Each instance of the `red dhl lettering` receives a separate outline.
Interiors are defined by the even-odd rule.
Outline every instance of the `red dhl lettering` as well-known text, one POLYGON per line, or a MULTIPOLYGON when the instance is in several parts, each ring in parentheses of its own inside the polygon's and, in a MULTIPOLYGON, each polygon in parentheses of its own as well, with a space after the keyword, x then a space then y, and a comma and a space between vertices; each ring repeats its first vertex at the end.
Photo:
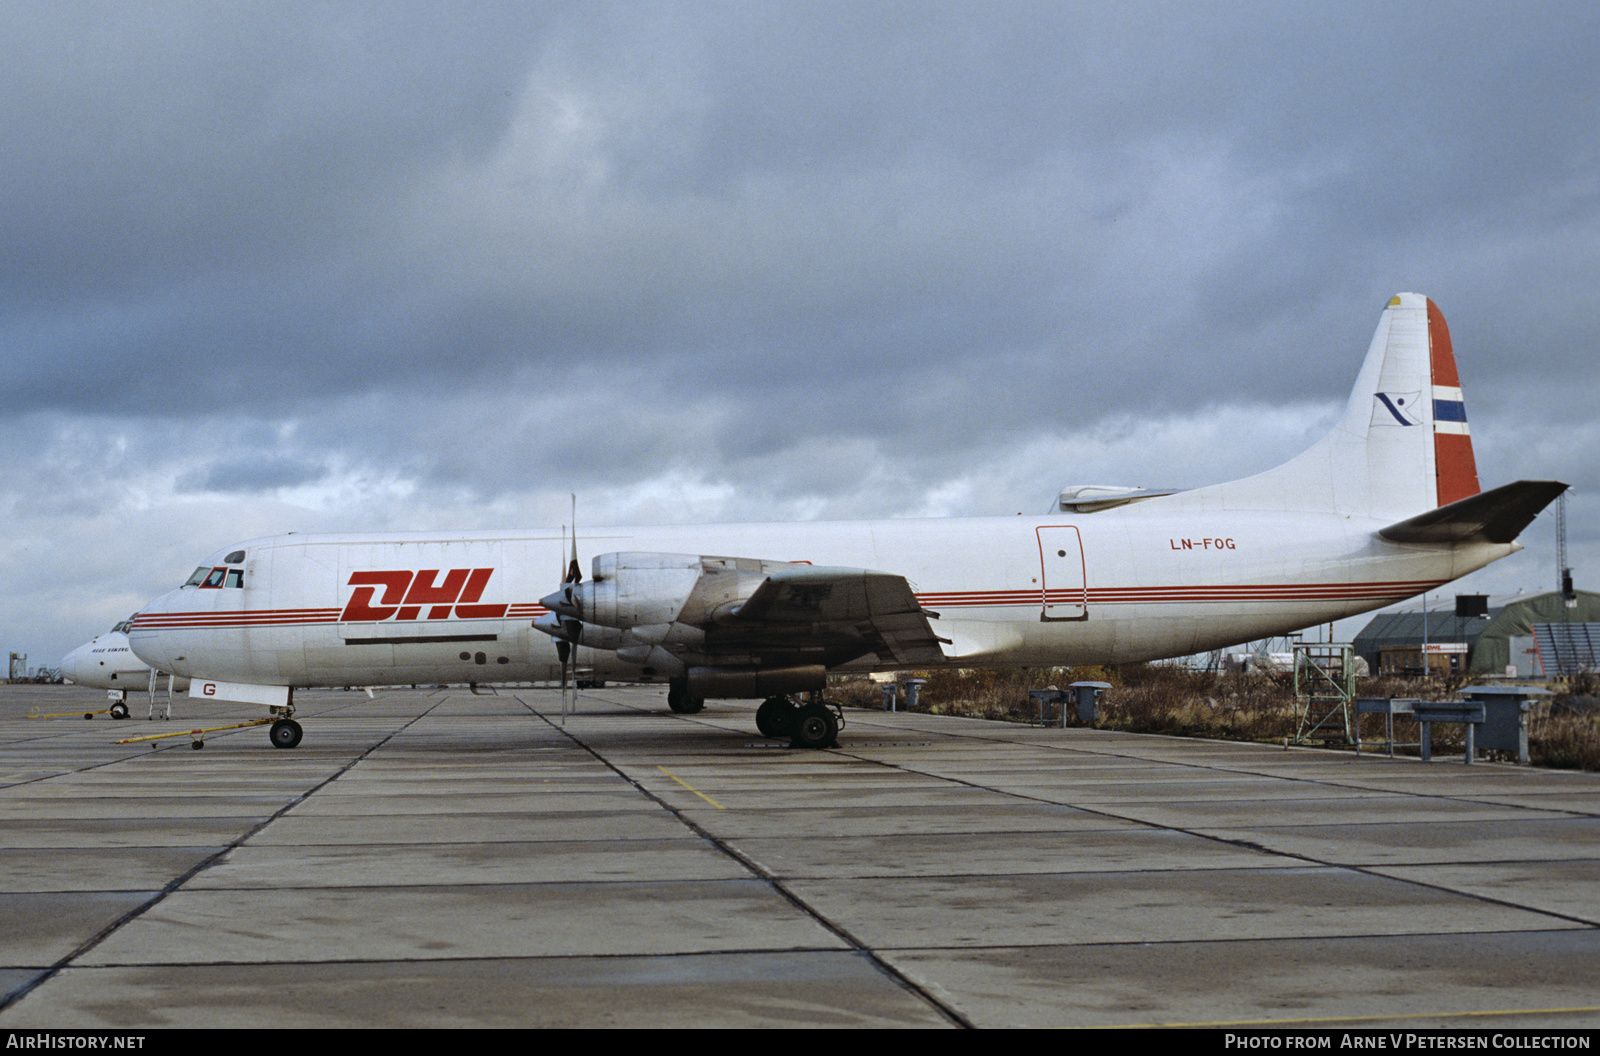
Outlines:
POLYGON ((465 619, 495 619, 505 617, 507 604, 481 604, 480 600, 493 573, 493 568, 452 569, 440 578, 441 569, 360 571, 351 573, 346 584, 355 588, 340 616, 340 622, 377 622, 392 618, 398 621, 419 619, 425 608, 429 620, 454 618, 465 619))

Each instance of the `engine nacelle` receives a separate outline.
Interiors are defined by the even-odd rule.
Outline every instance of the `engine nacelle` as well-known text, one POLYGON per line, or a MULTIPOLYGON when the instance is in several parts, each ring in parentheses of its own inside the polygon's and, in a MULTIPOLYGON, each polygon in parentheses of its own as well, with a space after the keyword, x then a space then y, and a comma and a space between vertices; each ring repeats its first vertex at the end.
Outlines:
POLYGON ((686 665, 676 656, 660 646, 648 645, 626 645, 616 651, 618 658, 624 662, 651 669, 670 678, 683 677, 687 671, 686 665))
POLYGON ((626 632, 619 629, 587 624, 575 618, 560 616, 553 612, 549 612, 533 620, 533 628, 561 641, 594 649, 609 651, 615 650, 627 641, 626 632))
POLYGON ((701 556, 644 552, 604 553, 593 560, 593 579, 570 587, 572 602, 584 622, 622 629, 674 623, 702 574, 701 556))
POLYGON ((826 668, 821 664, 766 668, 689 667, 687 690, 690 697, 756 698, 798 692, 821 691, 826 684, 826 668))

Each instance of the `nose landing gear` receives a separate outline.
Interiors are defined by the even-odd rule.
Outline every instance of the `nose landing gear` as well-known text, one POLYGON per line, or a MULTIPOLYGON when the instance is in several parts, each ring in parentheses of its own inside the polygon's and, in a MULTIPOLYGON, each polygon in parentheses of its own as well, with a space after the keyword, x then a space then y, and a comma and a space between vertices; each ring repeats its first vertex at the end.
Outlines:
POLYGON ((303 731, 299 723, 289 718, 283 718, 272 723, 269 732, 270 741, 275 748, 288 749, 296 747, 302 739, 303 731))

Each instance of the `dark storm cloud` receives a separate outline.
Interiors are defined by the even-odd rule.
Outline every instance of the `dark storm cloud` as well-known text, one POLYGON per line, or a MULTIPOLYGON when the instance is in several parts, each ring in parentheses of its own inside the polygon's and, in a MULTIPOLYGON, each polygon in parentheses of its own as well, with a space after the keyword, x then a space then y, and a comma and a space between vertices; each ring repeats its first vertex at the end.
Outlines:
MULTIPOLYGON (((114 386, 152 394, 151 373, 174 371, 198 391, 218 391, 241 363, 288 351, 282 338, 350 330, 337 324, 384 279, 367 248, 395 184, 449 155, 479 155, 494 143, 509 111, 538 12, 514 4, 457 15, 443 9, 400 5, 66 4, 8 6, 4 14, 9 97, 3 120, 10 159, 0 182, 8 207, 0 224, 0 301, 9 306, 5 345, 13 363, 34 378, 29 400, 103 407, 114 386)), ((326 342, 295 342, 296 354, 313 360, 327 354, 326 342)))
MULTIPOLYGON (((690 5, 643 9, 593 5, 530 25, 525 9, 475 8, 459 19, 426 9, 310 8, 301 19, 168 6, 122 26, 82 9, 48 35, 25 80, 63 121, 32 120, 21 139, 36 175, 12 185, 10 199, 37 205, 12 213, 17 341, 46 390, 89 407, 105 394, 69 350, 88 350, 99 371, 138 384, 158 362, 213 399, 230 393, 239 363, 271 361, 252 381, 255 399, 275 405, 304 391, 364 391, 388 376, 436 375, 445 382, 514 362, 661 354, 690 386, 742 364, 798 359, 885 380, 892 374, 941 369, 952 356, 1040 355, 1098 307, 1096 343, 1125 356, 1165 344, 1163 323, 1125 325, 1139 302, 1103 280, 1107 262, 1160 275, 1162 256, 1185 262, 1187 284, 1208 293, 1171 322, 1237 333, 1243 320, 1303 306, 1363 256, 1425 228, 1431 214, 1458 208, 1455 184, 1514 192, 1533 174, 1575 167, 1547 103, 1582 104, 1576 53, 1498 18, 1468 31, 1357 8, 1331 16, 1279 6, 1197 18, 1174 6, 1005 7, 690 5), (511 174, 506 231, 573 283, 511 258, 481 230, 418 247, 408 211, 434 207, 415 182, 451 159, 480 162, 506 138, 519 100, 536 133, 560 124, 563 105, 594 124, 590 155, 511 174), (1185 240, 1227 220, 1184 227, 1185 192, 1171 176, 1212 163, 1218 185, 1254 180, 1281 216, 1244 245, 1195 261, 1185 240), (488 287, 440 292, 429 285, 453 259, 529 270, 488 287), (1526 76, 1534 46, 1552 94, 1497 92, 1479 72, 1526 76), (529 201, 539 198, 582 217, 550 224, 529 201), (594 188, 575 184, 590 161, 605 167, 594 188), (1490 32, 1513 53, 1486 64, 1490 32), (1063 287, 1101 269, 1082 294, 1063 287)), ((1111 375, 1095 379, 1121 402, 1153 399, 1111 375)), ((1204 374, 1178 366, 1190 391, 1218 391, 1204 374)))
MULTIPOLYGON (((311 9, 166 7, 106 20, 100 7, 23 20, 45 44, 24 67, 25 97, 51 104, 19 128, 31 175, 13 177, 10 284, 12 347, 31 380, 13 406, 104 406, 113 383, 150 402, 179 377, 199 413, 248 387, 251 405, 275 414, 312 393, 460 384, 586 359, 624 371, 650 359, 682 400, 708 386, 809 411, 818 377, 856 379, 856 392, 927 386, 975 361, 1017 369, 1022 413, 1044 414, 1052 381, 1066 367, 1115 407, 1171 407, 1171 395, 1227 397, 1213 363, 1230 356, 1268 398, 1296 396, 1308 378, 1270 369, 1327 322, 1318 308, 1347 312, 1394 291, 1397 247, 1454 246, 1457 224, 1586 169, 1595 135, 1560 115, 1593 99, 1579 24, 1555 39, 1495 10, 1256 6, 1197 15, 1178 5, 736 5, 558 7, 536 22, 525 7, 311 9), (1159 365, 1175 385, 1152 388, 1126 367, 1159 365)), ((1568 196, 1499 218, 1489 236, 1533 233, 1583 207, 1568 196)), ((1331 392, 1345 371, 1316 359, 1309 380, 1331 392)))

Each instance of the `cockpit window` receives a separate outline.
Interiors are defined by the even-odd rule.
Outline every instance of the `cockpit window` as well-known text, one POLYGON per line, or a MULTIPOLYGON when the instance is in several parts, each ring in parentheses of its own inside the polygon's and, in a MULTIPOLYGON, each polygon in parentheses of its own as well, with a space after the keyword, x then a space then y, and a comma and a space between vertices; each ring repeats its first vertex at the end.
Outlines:
POLYGON ((196 569, 184 586, 197 586, 203 588, 240 588, 244 587, 245 570, 223 566, 202 566, 196 569))
POLYGON ((126 633, 131 629, 131 619, 118 622, 111 630, 114 633, 126 633))
POLYGON ((240 564, 244 562, 246 554, 244 550, 238 550, 227 555, 224 560, 226 564, 240 564))

